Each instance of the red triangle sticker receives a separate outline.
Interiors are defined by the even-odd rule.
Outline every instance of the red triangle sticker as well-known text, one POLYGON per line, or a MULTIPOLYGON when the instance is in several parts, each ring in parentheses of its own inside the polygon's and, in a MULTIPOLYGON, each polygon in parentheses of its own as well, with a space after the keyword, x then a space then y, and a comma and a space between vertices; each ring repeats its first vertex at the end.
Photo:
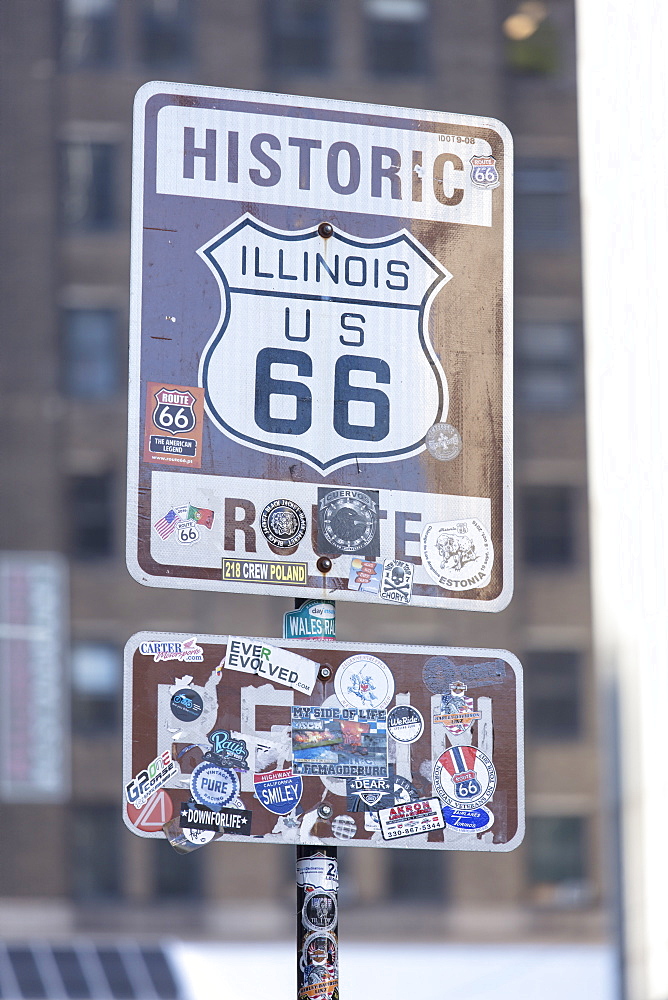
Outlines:
POLYGON ((173 805, 170 797, 166 791, 162 789, 153 794, 141 808, 128 804, 127 809, 128 816, 133 825, 138 829, 145 832, 158 832, 173 817, 173 805))

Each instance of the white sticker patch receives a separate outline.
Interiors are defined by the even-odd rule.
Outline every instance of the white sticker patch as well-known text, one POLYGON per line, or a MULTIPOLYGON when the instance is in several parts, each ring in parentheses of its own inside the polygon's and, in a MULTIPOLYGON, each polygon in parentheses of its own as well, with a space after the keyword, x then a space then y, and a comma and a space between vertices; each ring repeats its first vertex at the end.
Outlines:
POLYGON ((389 704, 394 693, 394 677, 386 664, 375 656, 368 654, 358 654, 345 659, 337 669, 334 680, 335 692, 340 703, 349 708, 366 708, 383 709, 389 704))
POLYGON ((383 838, 389 840, 422 834, 435 830, 443 829, 445 824, 439 799, 435 797, 396 805, 377 811, 378 818, 383 838))
POLYGON ((461 591, 484 588, 490 581, 494 558, 492 540, 486 528, 478 518, 428 523, 421 533, 421 552, 423 565, 432 580, 445 590, 461 591))
POLYGON ((225 668, 257 676, 311 695, 317 678, 318 666, 314 661, 290 652, 282 648, 260 643, 251 638, 229 636, 227 640, 227 653, 225 661, 225 668))

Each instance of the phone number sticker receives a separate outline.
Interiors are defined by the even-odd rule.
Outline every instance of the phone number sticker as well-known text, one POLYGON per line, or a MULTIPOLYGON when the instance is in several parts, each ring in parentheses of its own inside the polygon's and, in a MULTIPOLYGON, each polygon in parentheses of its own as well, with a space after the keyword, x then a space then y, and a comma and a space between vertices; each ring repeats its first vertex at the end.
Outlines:
POLYGON ((443 829, 445 825, 440 802, 436 797, 395 805, 385 809, 379 810, 377 814, 383 838, 389 840, 422 834, 437 830, 443 829))

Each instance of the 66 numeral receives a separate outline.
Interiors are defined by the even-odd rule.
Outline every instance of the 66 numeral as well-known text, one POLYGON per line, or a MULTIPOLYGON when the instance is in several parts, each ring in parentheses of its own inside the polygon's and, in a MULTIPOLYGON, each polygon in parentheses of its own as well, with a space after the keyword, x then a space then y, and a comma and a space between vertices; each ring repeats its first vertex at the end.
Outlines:
MULTIPOLYGON (((304 352, 280 348, 266 347, 259 352, 256 360, 255 419, 257 425, 266 432, 299 435, 308 431, 312 423, 313 401, 309 387, 300 381, 275 378, 271 371, 273 363, 293 366, 300 378, 312 378, 313 366, 311 357, 304 352), (271 416, 271 397, 276 395, 289 396, 296 400, 295 416, 291 418, 271 416)), ((338 358, 334 373, 334 394, 333 425, 338 435, 349 440, 381 441, 389 434, 390 403, 386 394, 378 388, 351 385, 349 378, 352 371, 366 371, 374 373, 376 383, 390 384, 390 367, 382 359, 344 355, 338 358), (374 421, 372 425, 353 424, 350 419, 349 404, 354 401, 371 403, 374 408, 374 421)))

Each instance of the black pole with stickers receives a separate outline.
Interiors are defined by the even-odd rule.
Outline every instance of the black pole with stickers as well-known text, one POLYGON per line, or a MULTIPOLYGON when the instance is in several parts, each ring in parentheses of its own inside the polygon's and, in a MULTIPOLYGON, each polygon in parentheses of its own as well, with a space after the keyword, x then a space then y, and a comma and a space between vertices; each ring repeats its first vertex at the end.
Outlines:
POLYGON ((297 1000, 339 1000, 338 947, 338 871, 337 848, 325 846, 297 845, 296 850, 297 915, 297 1000))
MULTIPOLYGON (((321 845, 296 845, 297 939, 297 1000, 339 1000, 338 935, 338 852, 336 847, 321 845)), ((324 802, 317 810, 321 819, 329 819, 332 808, 324 802)), ((296 598, 295 611, 308 601, 296 598)), ((327 602, 335 610, 334 602, 327 602)))

